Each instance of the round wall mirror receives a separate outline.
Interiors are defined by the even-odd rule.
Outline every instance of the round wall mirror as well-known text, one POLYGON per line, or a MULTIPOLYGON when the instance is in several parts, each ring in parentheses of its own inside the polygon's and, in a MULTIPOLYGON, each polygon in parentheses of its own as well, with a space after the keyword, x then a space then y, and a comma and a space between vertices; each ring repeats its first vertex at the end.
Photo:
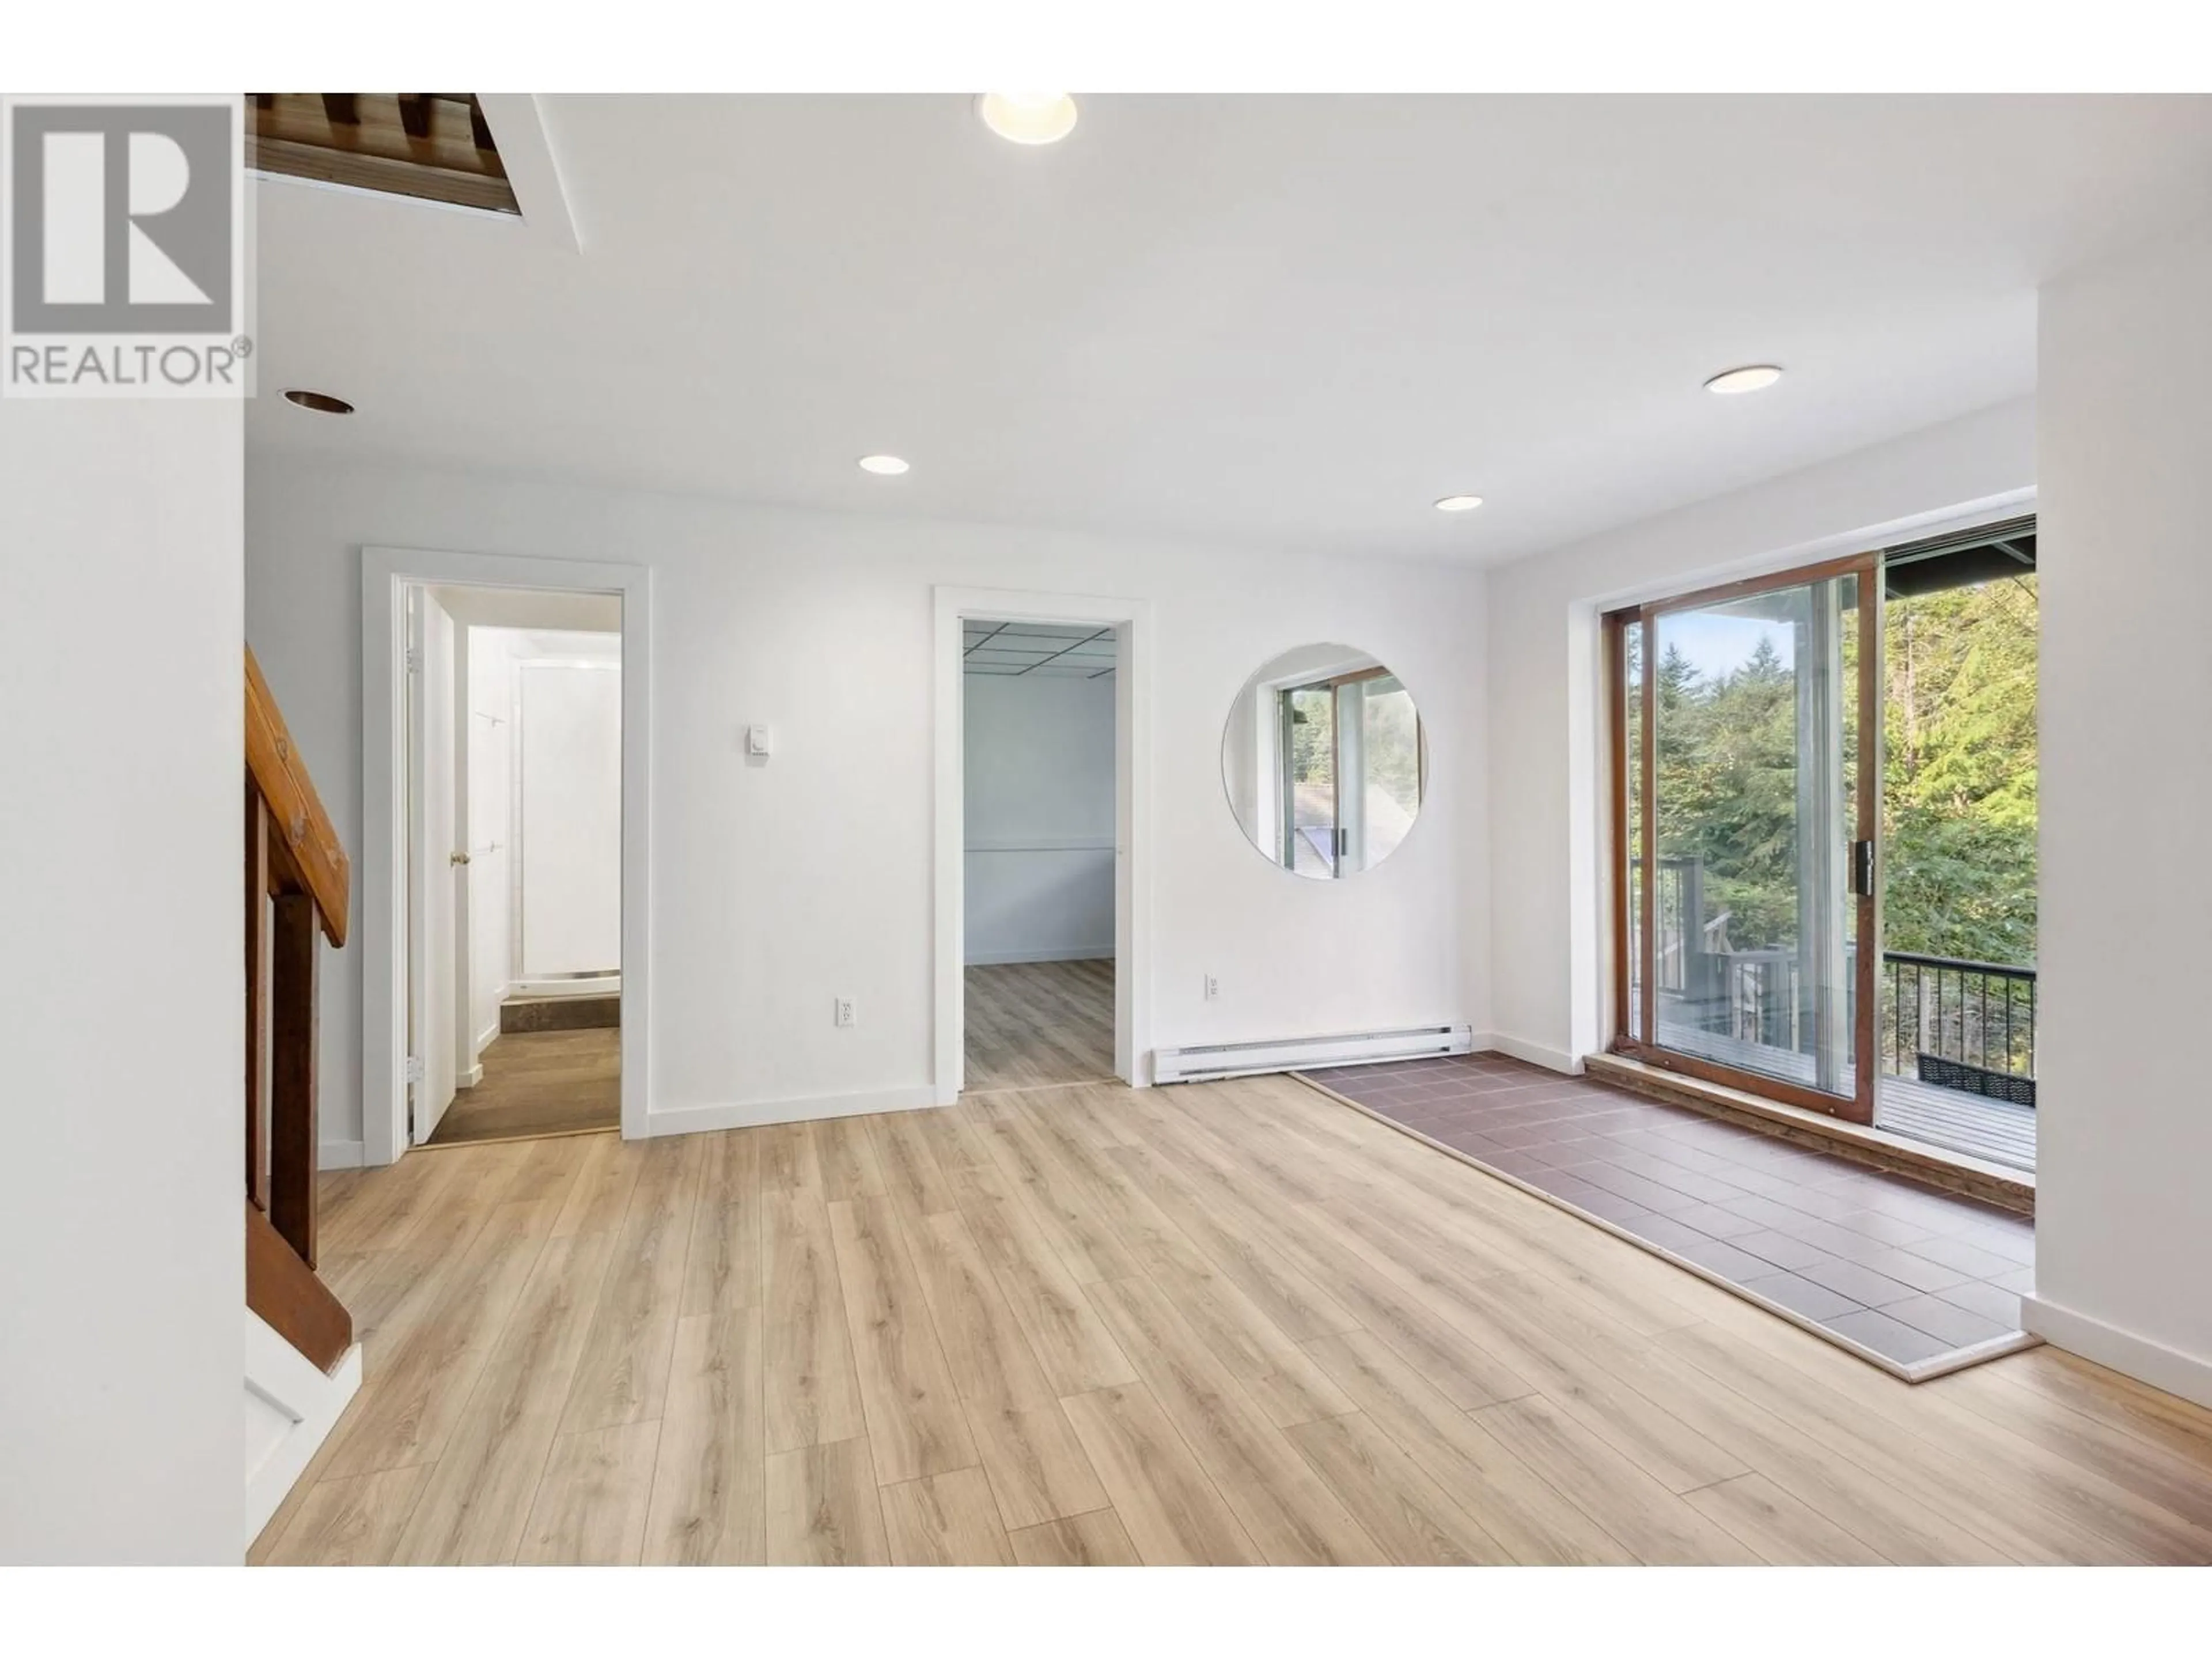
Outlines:
POLYGON ((1425 794, 1427 763, 1424 728, 1409 691, 1388 667, 1364 652, 1340 644, 1316 644, 1286 652, 1262 665, 1246 684, 1231 709, 1222 744, 1223 780, 1231 810, 1245 837, 1272 863, 1304 878, 1334 880, 1372 867, 1395 851, 1412 829, 1425 794))

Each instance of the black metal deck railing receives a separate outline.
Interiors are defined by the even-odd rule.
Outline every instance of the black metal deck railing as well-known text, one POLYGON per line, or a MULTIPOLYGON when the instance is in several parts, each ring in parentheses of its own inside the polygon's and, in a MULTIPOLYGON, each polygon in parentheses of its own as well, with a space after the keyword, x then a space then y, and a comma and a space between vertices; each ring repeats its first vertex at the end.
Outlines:
MULTIPOLYGON (((2038 970, 2032 965, 1991 963, 1906 951, 1885 951, 1876 975, 1875 1056, 1883 1073, 2029 1105, 2034 1104, 2038 970)), ((1813 1012, 1796 950, 1787 947, 1737 948, 1728 940, 1728 912, 1710 915, 1702 860, 1693 856, 1658 858, 1652 904, 1657 936, 1653 957, 1655 987, 1670 1022, 1729 1040, 1798 1053, 1809 1053, 1813 1012)), ((1845 945, 1846 1021, 1856 1020, 1856 975, 1849 964, 1856 947, 1845 945)))
POLYGON ((1885 952, 1882 971, 1884 1000, 1881 1042, 1886 1071, 1917 1076, 1923 1081, 2033 1104, 2036 1050, 2037 973, 2033 966, 1996 963, 1906 952, 1885 952))

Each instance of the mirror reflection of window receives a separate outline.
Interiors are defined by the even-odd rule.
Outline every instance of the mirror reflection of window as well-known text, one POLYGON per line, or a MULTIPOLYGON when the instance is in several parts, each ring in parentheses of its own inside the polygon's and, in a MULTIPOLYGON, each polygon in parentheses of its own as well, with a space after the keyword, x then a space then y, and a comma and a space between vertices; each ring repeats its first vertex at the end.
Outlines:
POLYGON ((1366 863, 1371 866, 1394 852, 1411 828, 1421 805, 1421 726, 1410 695, 1395 677, 1384 676, 1360 684, 1364 786, 1364 799, 1366 863))
POLYGON ((1326 878, 1334 873, 1337 858, 1334 700, 1325 688, 1303 687, 1279 692, 1278 726, 1283 750, 1285 842, 1279 861, 1300 873, 1326 878))
POLYGON ((1316 645, 1281 654, 1249 680, 1233 708, 1222 746, 1224 786, 1233 813, 1249 841, 1279 867, 1313 879, 1335 879, 1373 867, 1396 849, 1417 818, 1425 787, 1425 738, 1413 698, 1401 680, 1373 657, 1341 645, 1316 645))

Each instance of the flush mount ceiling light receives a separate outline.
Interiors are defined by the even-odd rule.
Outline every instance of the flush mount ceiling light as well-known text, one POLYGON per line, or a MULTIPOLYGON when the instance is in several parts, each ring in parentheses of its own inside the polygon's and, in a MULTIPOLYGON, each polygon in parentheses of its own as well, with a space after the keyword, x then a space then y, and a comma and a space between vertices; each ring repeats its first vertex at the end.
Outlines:
POLYGON ((340 415, 349 415, 356 411, 353 404, 327 394, 307 389, 288 389, 282 393, 285 399, 296 406, 316 412, 340 415))
POLYGON ((1077 124, 1079 113, 1074 99, 1065 92, 1039 93, 986 93, 978 99, 976 108, 981 119, 993 132, 1013 143, 1033 146, 1054 143, 1066 137, 1077 124))
POLYGON ((1459 513, 1469 511, 1483 505, 1483 497, 1472 495, 1452 495, 1437 500, 1433 504, 1437 511, 1446 513, 1459 513))
POLYGON ((1740 367, 1717 374, 1704 383, 1705 390, 1720 395, 1736 395, 1764 390, 1778 382, 1784 372, 1778 366, 1761 364, 1740 367))
POLYGON ((909 471, 909 463, 901 458, 887 454, 871 454, 859 459, 858 465, 864 471, 880 476, 899 476, 909 471))

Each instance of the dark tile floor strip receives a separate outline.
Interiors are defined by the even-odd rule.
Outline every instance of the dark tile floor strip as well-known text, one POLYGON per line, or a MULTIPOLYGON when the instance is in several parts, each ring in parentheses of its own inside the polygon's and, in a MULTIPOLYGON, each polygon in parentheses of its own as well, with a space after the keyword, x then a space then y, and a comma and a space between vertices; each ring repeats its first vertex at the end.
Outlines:
POLYGON ((2033 1288, 2033 1224, 2004 1211, 1585 1079, 1569 1078, 1498 1054, 1478 1054, 1312 1071, 1311 1080, 1747 1291, 1903 1366, 1919 1366, 2020 1332, 2020 1297, 2033 1288))

